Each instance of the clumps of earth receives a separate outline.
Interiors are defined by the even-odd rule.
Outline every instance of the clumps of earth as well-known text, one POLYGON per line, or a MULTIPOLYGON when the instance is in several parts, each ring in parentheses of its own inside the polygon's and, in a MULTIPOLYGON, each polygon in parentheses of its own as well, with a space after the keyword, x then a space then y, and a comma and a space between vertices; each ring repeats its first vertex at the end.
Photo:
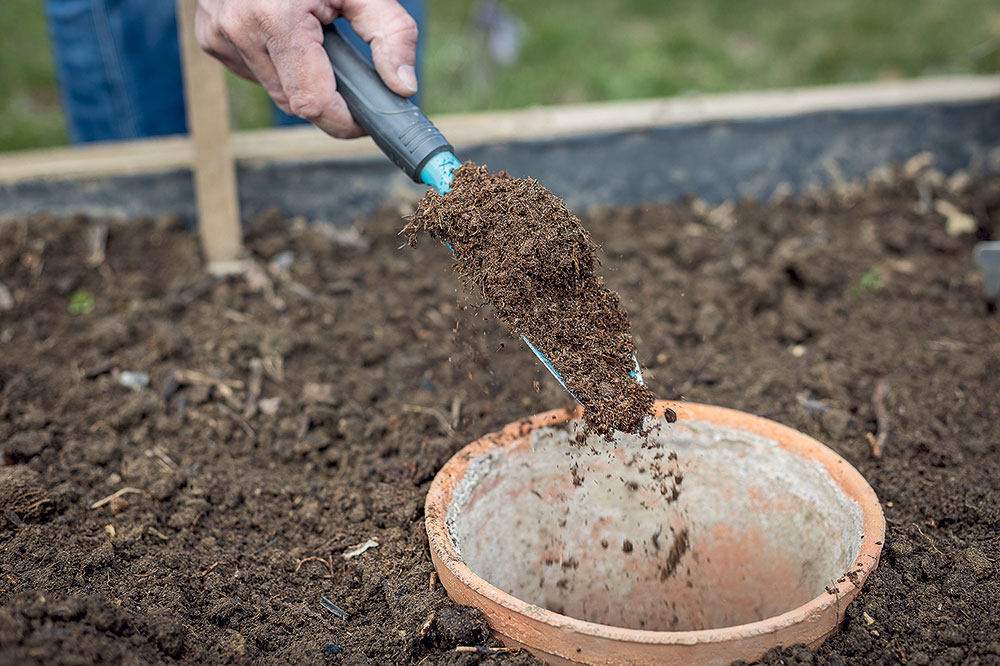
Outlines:
MULTIPOLYGON (((651 413, 654 397, 650 389, 635 380, 635 347, 628 318, 617 293, 607 288, 596 270, 598 247, 576 216, 558 198, 533 179, 517 179, 504 172, 493 174, 469 161, 456 170, 450 193, 444 195, 428 190, 403 230, 412 246, 421 230, 448 244, 455 254, 455 269, 467 286, 474 287, 513 336, 524 336, 550 361, 571 393, 585 408, 583 417, 589 431, 609 438, 617 431, 634 433, 642 429, 644 418, 651 413)), ((675 420, 676 416, 670 411, 666 419, 675 420)))
POLYGON ((54 503, 43 487, 40 477, 34 470, 24 466, 11 466, 0 469, 0 531, 5 527, 16 528, 26 522, 30 523, 41 522, 54 508, 54 503))

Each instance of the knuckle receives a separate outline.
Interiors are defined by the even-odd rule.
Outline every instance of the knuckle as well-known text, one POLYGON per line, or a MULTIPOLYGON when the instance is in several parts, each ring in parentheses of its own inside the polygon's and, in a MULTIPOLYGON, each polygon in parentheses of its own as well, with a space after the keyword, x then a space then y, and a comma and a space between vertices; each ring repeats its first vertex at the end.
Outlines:
POLYGON ((218 58, 222 58, 226 50, 226 41, 209 25, 204 25, 200 27, 196 24, 195 37, 199 45, 205 52, 214 57, 218 58))
POLYGON ((258 5, 250 10, 246 17, 247 21, 252 25, 256 26, 260 31, 266 34, 270 34, 275 20, 274 11, 264 6, 258 5))
POLYGON ((289 96, 287 103, 292 113, 297 116, 310 121, 314 121, 322 117, 325 108, 321 101, 314 95, 309 93, 299 93, 289 96))
POLYGON ((409 13, 403 12, 389 25, 389 33, 393 38, 404 41, 416 43, 418 35, 418 26, 416 21, 409 13))
POLYGON ((231 42, 241 34, 242 30, 242 17, 232 8, 232 4, 227 4, 221 9, 216 18, 216 23, 215 32, 224 39, 231 42))
POLYGON ((196 40, 200 47, 207 52, 212 53, 212 32, 207 20, 198 15, 195 22, 194 32, 196 40))

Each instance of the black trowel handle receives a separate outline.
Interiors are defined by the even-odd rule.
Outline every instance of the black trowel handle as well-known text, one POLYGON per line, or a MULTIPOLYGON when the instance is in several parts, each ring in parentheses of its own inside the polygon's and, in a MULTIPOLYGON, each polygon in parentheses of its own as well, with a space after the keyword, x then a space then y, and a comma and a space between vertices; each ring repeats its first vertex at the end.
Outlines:
POLYGON ((333 66, 338 91, 345 99, 353 117, 392 161, 415 181, 421 182, 421 172, 431 157, 441 152, 453 150, 445 138, 414 103, 391 91, 364 57, 330 24, 324 28, 324 47, 333 66))

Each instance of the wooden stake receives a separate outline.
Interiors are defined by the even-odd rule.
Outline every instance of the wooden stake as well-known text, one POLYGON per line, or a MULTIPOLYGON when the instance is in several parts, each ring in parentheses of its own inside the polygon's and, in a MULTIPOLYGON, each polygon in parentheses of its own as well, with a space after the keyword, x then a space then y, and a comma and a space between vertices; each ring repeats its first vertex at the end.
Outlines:
POLYGON ((194 147, 194 175, 198 214, 198 228, 209 271, 215 273, 238 272, 241 268, 239 260, 243 253, 235 171, 230 140, 228 101, 222 65, 201 50, 194 35, 194 19, 197 0, 177 0, 179 30, 180 34, 188 124, 194 147))

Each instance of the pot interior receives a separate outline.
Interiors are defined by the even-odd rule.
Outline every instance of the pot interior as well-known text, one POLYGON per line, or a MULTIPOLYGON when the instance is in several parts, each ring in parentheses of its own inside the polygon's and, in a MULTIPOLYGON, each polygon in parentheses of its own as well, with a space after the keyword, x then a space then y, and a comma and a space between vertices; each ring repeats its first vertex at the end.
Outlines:
POLYGON ((862 509, 836 485, 823 466, 754 433, 700 421, 685 420, 674 424, 658 423, 647 440, 622 435, 612 443, 593 437, 581 446, 574 442, 576 423, 536 429, 508 449, 494 449, 472 461, 454 491, 446 522, 453 545, 473 573, 523 601, 578 619, 635 629, 671 631, 719 628, 752 622, 784 613, 820 595, 848 571, 861 549, 862 509))

